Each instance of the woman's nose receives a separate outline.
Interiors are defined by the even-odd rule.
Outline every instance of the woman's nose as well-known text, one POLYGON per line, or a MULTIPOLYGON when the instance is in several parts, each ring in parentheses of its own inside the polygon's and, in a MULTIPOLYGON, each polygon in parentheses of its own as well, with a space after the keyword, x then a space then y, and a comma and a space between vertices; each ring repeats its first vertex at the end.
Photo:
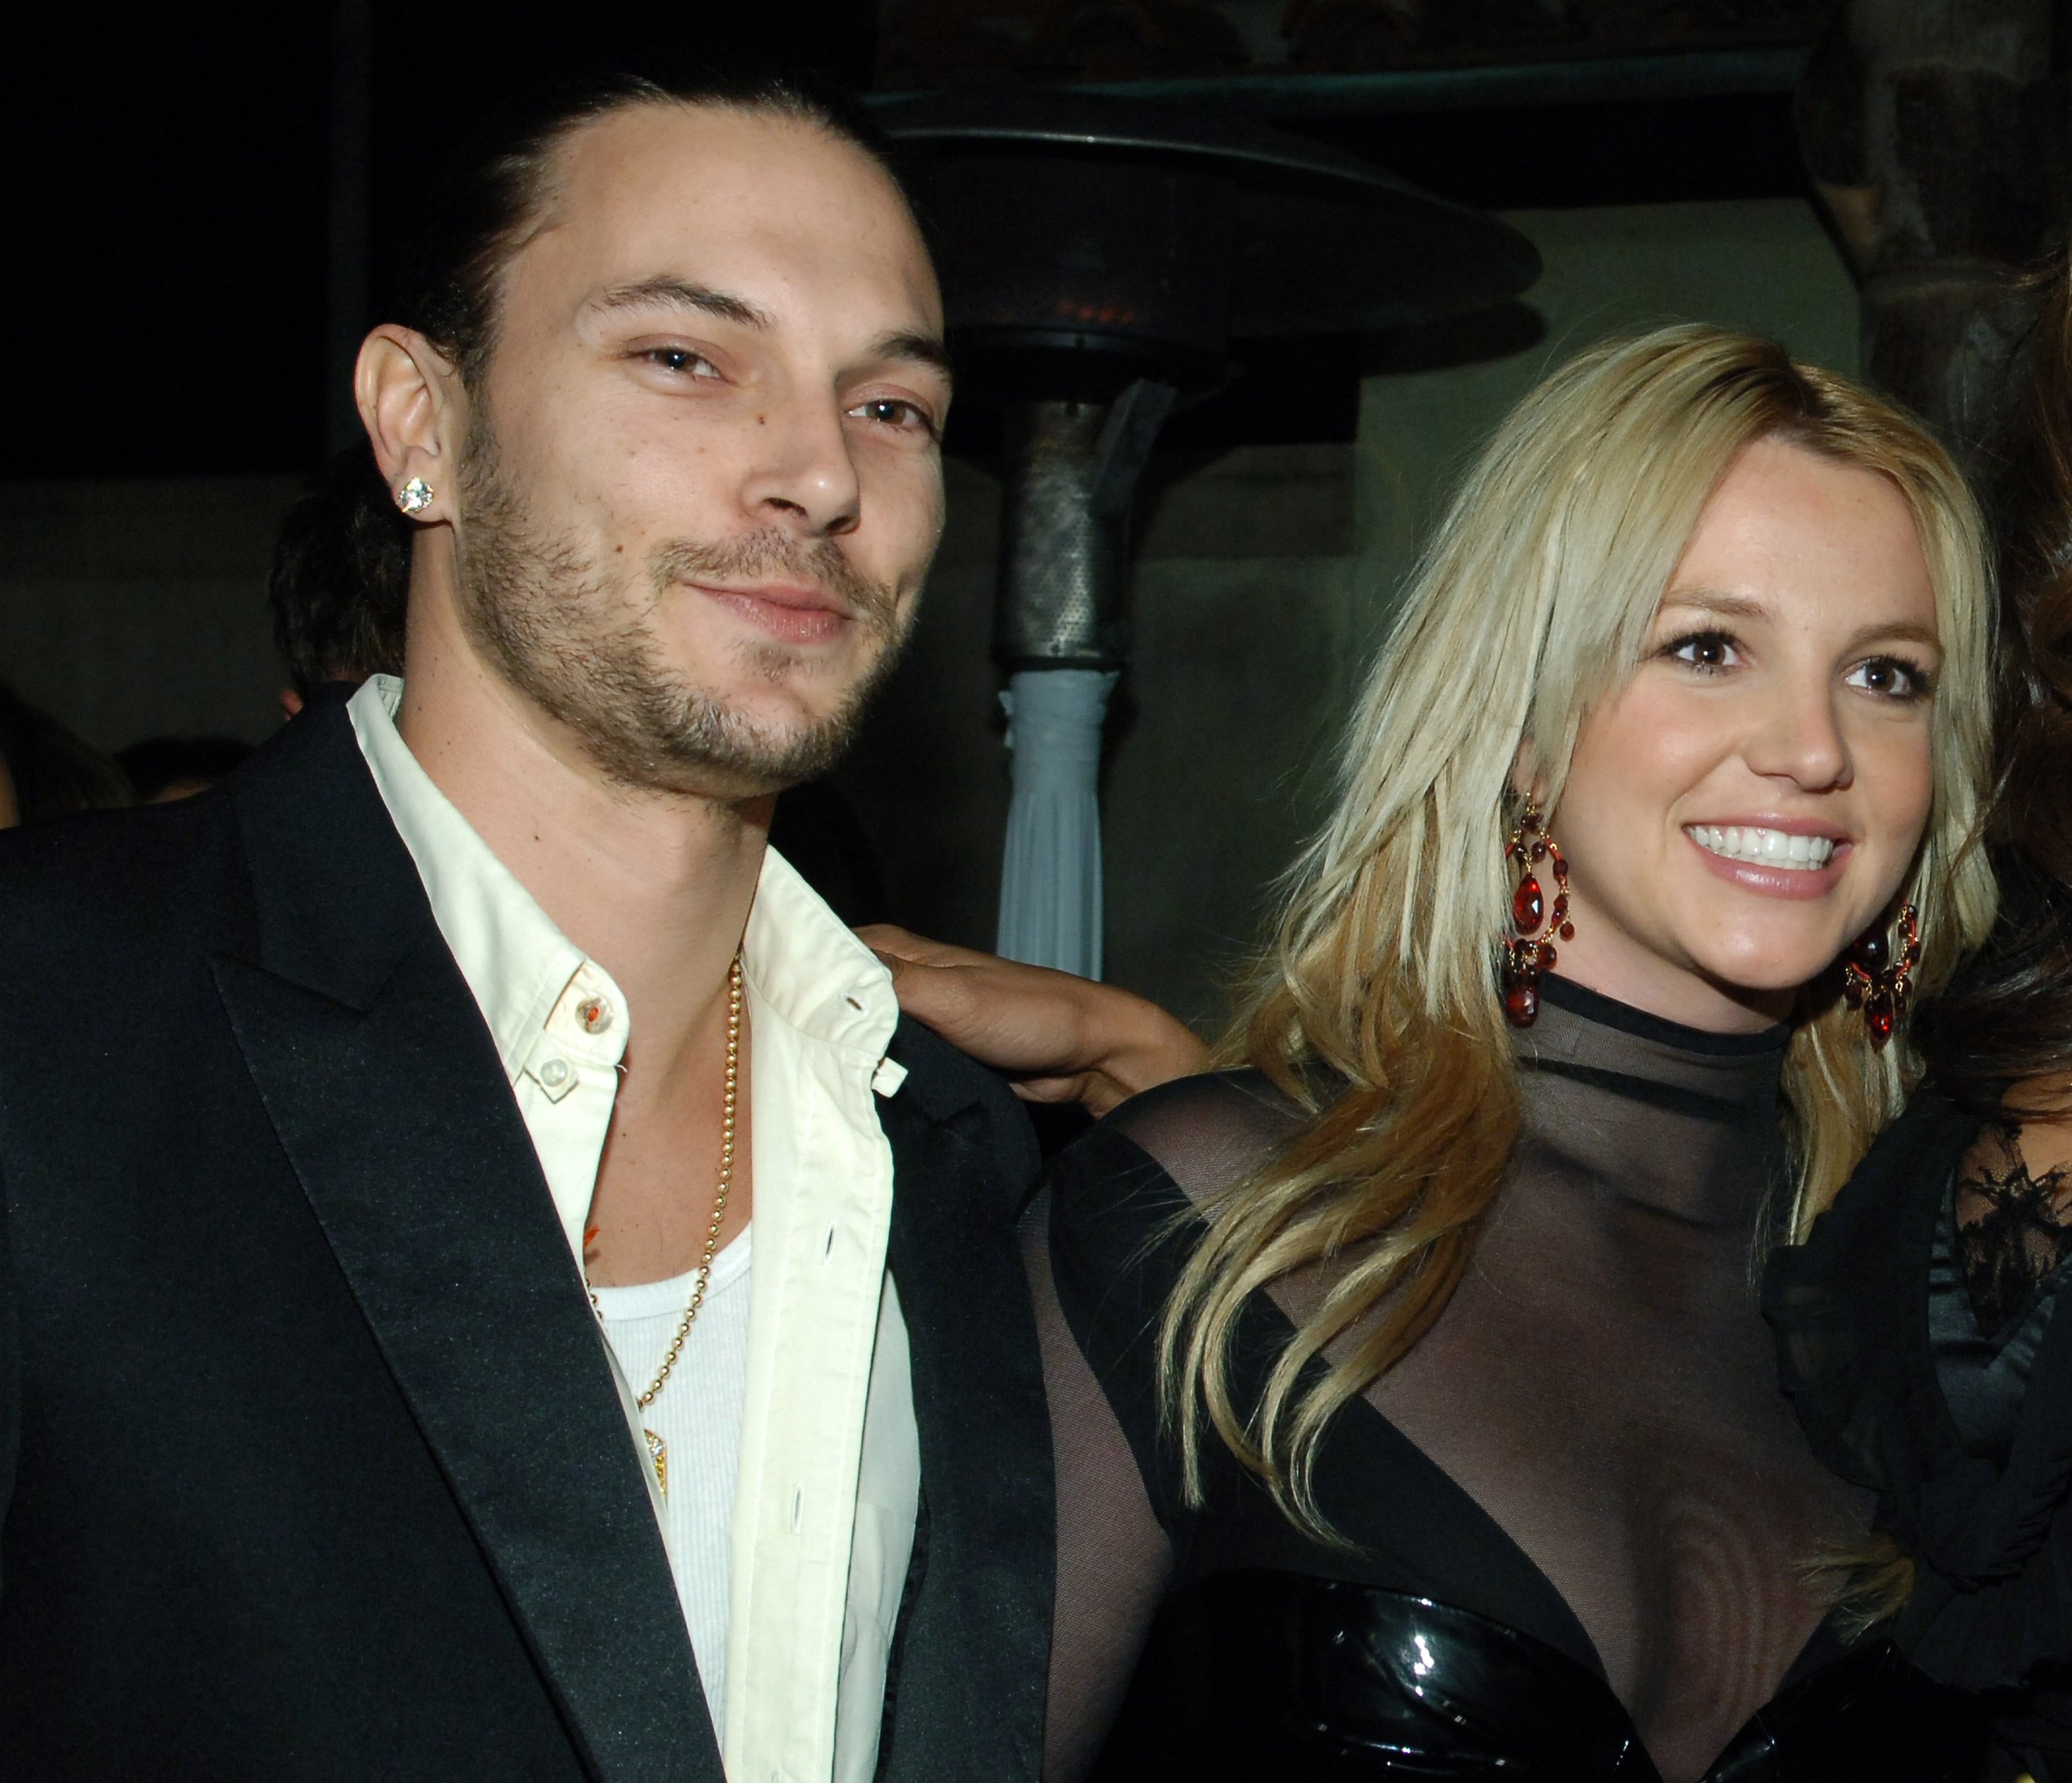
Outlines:
POLYGON ((1789 779, 1804 791, 1824 791, 1848 784, 1852 773, 1851 754, 1840 723, 1832 690, 1823 676, 1816 683, 1810 677, 1804 682, 1779 686, 1766 705, 1744 754, 1750 768, 1761 776, 1789 779))

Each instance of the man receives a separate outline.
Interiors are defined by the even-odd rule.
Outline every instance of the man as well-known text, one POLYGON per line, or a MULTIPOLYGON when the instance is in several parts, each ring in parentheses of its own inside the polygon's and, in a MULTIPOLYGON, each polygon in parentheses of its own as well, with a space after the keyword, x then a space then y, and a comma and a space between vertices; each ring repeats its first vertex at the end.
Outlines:
POLYGON ((1034 1158, 998 1081, 897 1017, 885 969, 763 845, 771 795, 832 757, 907 627, 941 521, 938 437, 949 394, 933 276, 896 185, 837 119, 789 92, 615 84, 552 110, 475 160, 442 200, 400 319, 367 339, 356 387, 385 490, 413 525, 404 676, 323 694, 221 788, 190 801, 25 836, 0 851, 0 933, 25 994, 1 1066, 0 1775, 701 1779, 855 1779, 1034 1777, 1050 1594, 1050 1470, 1034 1332, 1009 1230, 1034 1158))

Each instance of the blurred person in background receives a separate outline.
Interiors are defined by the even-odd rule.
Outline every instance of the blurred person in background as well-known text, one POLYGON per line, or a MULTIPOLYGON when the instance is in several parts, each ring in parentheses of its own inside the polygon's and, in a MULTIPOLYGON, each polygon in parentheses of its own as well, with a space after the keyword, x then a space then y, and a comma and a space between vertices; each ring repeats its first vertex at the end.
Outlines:
POLYGON ((128 779, 138 803, 148 804, 166 803, 199 795, 222 781, 253 752, 251 744, 225 736, 178 737, 162 736, 142 740, 117 752, 114 760, 128 779))
POLYGON ((291 718, 327 682, 357 684, 375 673, 399 674, 402 668, 410 554, 409 523, 393 510, 369 448, 364 443, 336 454, 310 489, 291 507, 282 524, 267 585, 275 645, 289 672, 290 685, 280 695, 283 711, 291 718), (383 496, 380 508, 366 499, 369 484, 383 496))
POLYGON ((1927 1074, 1904 1116, 1888 1129, 1802 1245, 1773 1259, 1766 1307, 1781 1337, 1784 1380, 1817 1452, 1841 1475, 1879 1493, 1874 1540, 1838 1557, 1859 1615, 1889 1630, 1929 1677, 1992 1696, 2008 1765, 2041 1783, 2072 1779, 2072 1319, 2063 1309, 2072 1276, 2072 260, 2062 256, 2049 277, 2004 446, 2003 690, 1997 803, 1989 836, 2004 902, 1988 943, 1915 1019, 1927 1074))
POLYGON ((0 828, 31 823, 92 809, 116 808, 136 803, 135 795, 121 768, 42 709, 0 683, 0 828))

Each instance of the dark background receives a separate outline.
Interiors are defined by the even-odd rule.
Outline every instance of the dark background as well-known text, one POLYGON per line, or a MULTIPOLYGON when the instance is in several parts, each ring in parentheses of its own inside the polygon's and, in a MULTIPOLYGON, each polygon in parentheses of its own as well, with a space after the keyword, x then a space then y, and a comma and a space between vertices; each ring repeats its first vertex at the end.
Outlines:
MULTIPOLYGON (((6 105, 0 329, 6 355, 0 478, 302 470, 319 462, 326 447, 335 14, 322 5, 168 9, 141 16, 53 6, 17 8, 2 40, 13 80, 6 105)), ((817 64, 859 84, 868 76, 874 35, 868 4, 852 0, 750 0, 750 4, 530 7, 420 0, 371 8, 368 103, 369 288, 378 292, 416 188, 504 94, 589 63, 658 65, 671 59, 817 64)))
MULTIPOLYGON (((114 14, 93 9, 18 8, 4 37, 11 88, 1 122, 8 168, 0 203, 0 335, 6 355, 0 479, 306 471, 320 462, 335 421, 330 321, 335 15, 327 6, 114 14)), ((871 0, 742 0, 738 5, 534 8, 446 2, 373 7, 368 33, 368 290, 378 294, 414 191, 502 94, 582 64, 714 62, 810 67, 859 87, 869 83, 878 35, 871 0)), ((1804 189, 1786 96, 1757 95, 1275 120, 1363 155, 1444 195, 1498 208, 1794 195, 1804 189)))

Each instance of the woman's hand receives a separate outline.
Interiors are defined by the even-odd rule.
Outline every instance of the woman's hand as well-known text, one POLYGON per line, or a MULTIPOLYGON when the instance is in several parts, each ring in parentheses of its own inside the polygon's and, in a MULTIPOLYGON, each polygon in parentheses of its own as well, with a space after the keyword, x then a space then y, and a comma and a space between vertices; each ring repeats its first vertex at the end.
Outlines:
POLYGON ((982 952, 926 940, 892 926, 860 928, 857 935, 889 966, 902 1009, 972 1056, 1003 1074, 1024 1099, 1046 1103, 1079 1103, 1097 1117, 1135 1094, 1205 1067, 1207 1048, 1189 1029, 1150 1001, 1128 992, 1061 972, 1010 962, 982 952))

